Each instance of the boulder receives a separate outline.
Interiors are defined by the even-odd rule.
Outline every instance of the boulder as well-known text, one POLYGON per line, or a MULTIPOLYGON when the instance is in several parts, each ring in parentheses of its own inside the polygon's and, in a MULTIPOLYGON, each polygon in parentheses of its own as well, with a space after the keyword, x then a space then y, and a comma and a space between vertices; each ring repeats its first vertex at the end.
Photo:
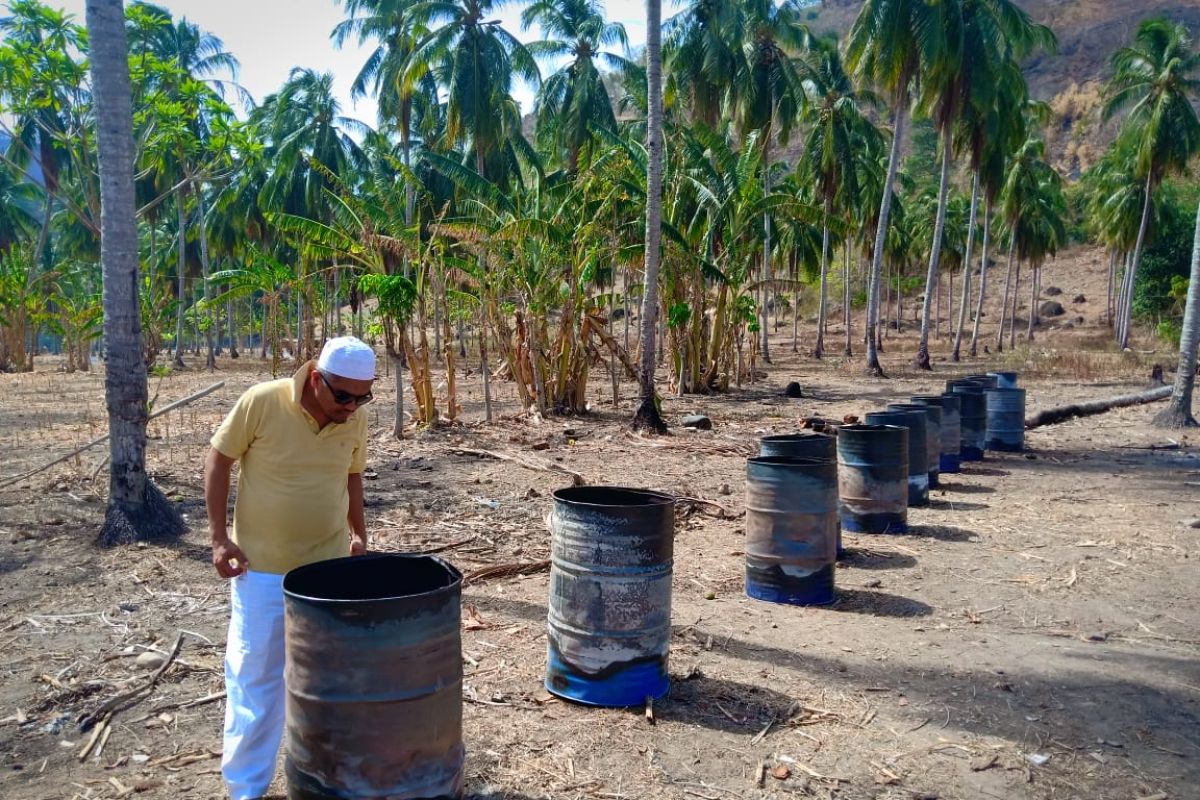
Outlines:
POLYGON ((784 391, 785 397, 792 398, 802 398, 803 394, 801 385, 796 380, 788 383, 784 391))
POLYGON ((1053 297, 1063 294, 1063 290, 1060 288, 1055 286, 1051 286, 1044 289, 1042 293, 1047 296, 1053 297))
POLYGON ((1086 298, 1083 294, 1079 294, 1074 297, 1072 302, 1078 304, 1087 302, 1086 298))
POLYGON ((1060 316, 1065 313, 1064 307, 1056 301, 1043 301, 1039 307, 1039 315, 1046 317, 1053 317, 1060 316))

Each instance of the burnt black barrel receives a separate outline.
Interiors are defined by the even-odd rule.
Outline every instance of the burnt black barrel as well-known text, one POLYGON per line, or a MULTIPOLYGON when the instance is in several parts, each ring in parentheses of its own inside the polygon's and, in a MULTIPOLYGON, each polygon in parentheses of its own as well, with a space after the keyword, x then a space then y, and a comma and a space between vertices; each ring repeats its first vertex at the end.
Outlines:
POLYGON ((827 459, 833 461, 836 457, 836 437, 823 433, 804 432, 791 434, 769 435, 760 438, 760 456, 770 456, 827 459))
POLYGON ((760 456, 748 459, 746 488, 745 585, 747 596, 764 601, 795 605, 821 605, 833 602, 838 522, 837 463, 829 460, 760 456))
POLYGON ((986 392, 981 384, 969 381, 952 381, 947 384, 948 390, 960 398, 961 458, 965 461, 976 461, 983 460, 986 440, 987 414, 987 403, 986 392))
POLYGON ((908 507, 919 507, 929 505, 929 479, 928 474, 927 439, 928 415, 921 410, 889 411, 868 412, 863 419, 869 425, 890 425, 908 428, 908 470, 907 474, 908 494, 908 507))
POLYGON ((673 560, 674 498, 660 493, 622 487, 595 486, 561 489, 553 493, 547 675, 545 685, 554 694, 583 704, 618 707, 644 704, 646 697, 659 698, 669 689, 668 670, 673 560))
POLYGON ((373 554, 314 563, 291 571, 284 577, 287 705, 287 772, 289 800, 367 799, 410 800, 461 797, 463 785, 461 606, 461 574, 440 558, 394 554, 373 554))
POLYGON ((985 374, 976 374, 968 375, 965 379, 979 383, 983 385, 985 389, 998 388, 998 379, 996 375, 991 373, 985 374))
POLYGON ((987 422, 986 449, 1000 451, 1019 452, 1024 449, 1024 430, 1025 390, 1020 388, 1002 389, 997 388, 987 391, 987 422))
POLYGON ((950 394, 939 395, 917 395, 912 398, 913 404, 932 405, 941 409, 941 421, 939 437, 939 472, 944 473, 958 473, 960 469, 961 431, 961 402, 958 397, 950 394))
POLYGON ((888 425, 842 425, 837 438, 839 514, 841 529, 859 533, 892 534, 907 532, 908 478, 909 455, 908 450, 909 429, 903 427, 888 425))
POLYGON ((927 414, 926 434, 926 446, 927 468, 930 488, 938 487, 939 483, 941 442, 941 409, 935 406, 913 403, 894 403, 887 406, 887 410, 912 411, 919 411, 927 414))

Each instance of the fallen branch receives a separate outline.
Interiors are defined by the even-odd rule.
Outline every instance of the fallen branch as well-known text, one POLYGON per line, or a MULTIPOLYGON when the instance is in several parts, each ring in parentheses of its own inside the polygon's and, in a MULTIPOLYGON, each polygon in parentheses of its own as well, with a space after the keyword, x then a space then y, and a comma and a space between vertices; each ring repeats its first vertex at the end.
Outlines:
MULTIPOLYGON (((110 434, 106 434, 95 439, 58 458, 26 472, 0 481, 0 488, 5 488, 40 473, 89 449, 108 440, 110 434)), ((153 419, 208 395, 224 386, 226 382, 220 381, 204 389, 180 399, 149 415, 148 420, 153 419)))
POLYGON ((102 719, 110 718, 120 712, 131 708, 146 699, 161 678, 174 662, 182 648, 185 634, 179 633, 167 657, 155 672, 142 684, 128 691, 115 696, 87 715, 80 721, 80 731, 85 732, 102 719))
POLYGON ((457 455, 491 459, 517 464, 531 470, 546 472, 556 472, 564 474, 571 478, 573 487, 586 485, 586 481, 582 475, 557 464, 542 462, 537 462, 513 455, 484 450, 467 448, 451 448, 448 452, 457 455))
POLYGON ((589 331, 598 337, 601 341, 621 362, 625 369, 628 376, 632 379, 637 380, 639 376, 638 370, 626 352, 604 328, 605 322, 595 315, 589 313, 588 317, 592 324, 589 331))
POLYGON ((734 519, 744 516, 744 512, 736 512, 721 504, 713 501, 695 497, 676 496, 675 501, 677 505, 687 505, 695 507, 702 514, 714 516, 720 519, 734 519), (718 513, 710 514, 703 509, 706 507, 711 507, 716 509, 718 513))
POLYGON ((464 586, 473 583, 490 579, 534 574, 550 569, 550 559, 540 561, 499 564, 482 568, 469 573, 464 577, 462 582, 464 586))
POLYGON ((1168 398, 1173 390, 1172 386, 1163 386, 1138 393, 1122 395, 1106 399, 1066 405, 1045 410, 1027 418, 1024 424, 1026 429, 1032 429, 1043 426, 1055 424, 1079 417, 1089 416, 1107 412, 1113 409, 1149 403, 1168 398))

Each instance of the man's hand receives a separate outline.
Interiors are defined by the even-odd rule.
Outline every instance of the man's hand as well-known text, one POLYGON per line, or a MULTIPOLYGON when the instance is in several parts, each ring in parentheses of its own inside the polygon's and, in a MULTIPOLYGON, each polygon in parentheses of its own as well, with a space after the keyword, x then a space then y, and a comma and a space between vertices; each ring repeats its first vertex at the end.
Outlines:
POLYGON ((213 542, 212 561, 218 573, 222 578, 229 579, 236 577, 246 572, 249 567, 248 561, 239 547, 229 539, 225 538, 213 542))
POLYGON ((351 533, 351 540, 350 554, 354 556, 365 555, 368 551, 368 543, 365 535, 361 536, 351 533))

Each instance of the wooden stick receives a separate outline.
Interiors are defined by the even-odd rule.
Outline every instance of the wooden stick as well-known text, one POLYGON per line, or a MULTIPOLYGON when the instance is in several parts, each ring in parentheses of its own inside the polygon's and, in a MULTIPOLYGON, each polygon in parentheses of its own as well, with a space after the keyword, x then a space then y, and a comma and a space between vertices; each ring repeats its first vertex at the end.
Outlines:
POLYGON ((1047 425, 1055 424, 1075 418, 1103 413, 1113 409, 1153 402, 1168 398, 1173 390, 1173 386, 1163 386, 1138 393, 1122 395, 1103 400, 1092 401, 1051 408, 1026 418, 1024 425, 1027 430, 1047 425))
POLYGON ((452 454, 491 459, 514 463, 529 469, 537 471, 562 473, 570 477, 574 486, 581 486, 586 485, 586 481, 582 475, 559 465, 553 463, 537 462, 513 455, 484 450, 467 448, 452 448, 448 451, 452 454))
MULTIPOLYGON (((0 481, 0 488, 5 488, 40 473, 89 449, 108 440, 109 434, 107 433, 95 439, 58 458, 26 472, 0 481)), ((180 399, 149 415, 147 421, 151 420, 170 411, 195 401, 221 388, 226 384, 223 380, 204 389, 180 399)))
POLYGON ((161 666, 152 674, 148 680, 139 686, 118 695, 106 701, 97 709, 84 717, 80 723, 80 730, 85 732, 103 717, 110 717, 137 704, 148 697, 151 691, 175 660, 181 651, 184 638, 184 634, 180 633, 177 637, 168 656, 161 666))

